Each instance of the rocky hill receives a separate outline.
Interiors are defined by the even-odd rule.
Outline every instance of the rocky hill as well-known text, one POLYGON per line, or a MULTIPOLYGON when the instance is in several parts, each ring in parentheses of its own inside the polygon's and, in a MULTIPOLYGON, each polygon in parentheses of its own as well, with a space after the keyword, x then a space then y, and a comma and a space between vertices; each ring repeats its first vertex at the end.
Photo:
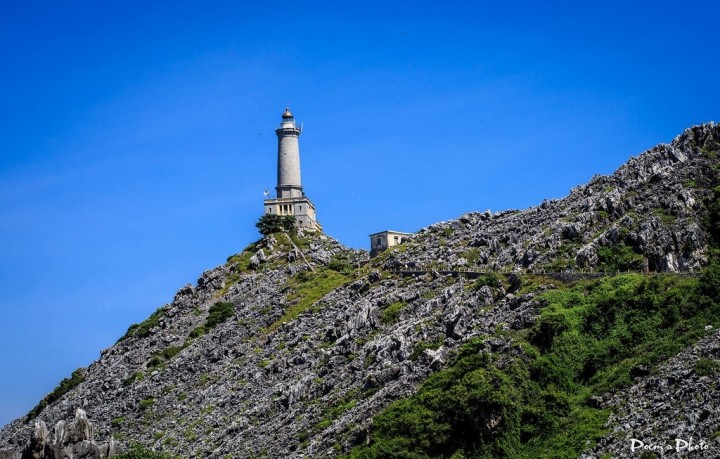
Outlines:
MULTIPOLYGON (((177 292, 175 299, 135 326, 88 368, 78 370, 26 416, 0 429, 0 450, 21 452, 35 431, 73 420, 80 407, 94 425, 93 436, 111 445, 138 443, 182 457, 244 458, 333 457, 351 453, 358 457, 382 457, 382 414, 401 405, 392 402, 420 396, 446 374, 476 374, 474 369, 457 370, 469 355, 487 355, 471 365, 481 365, 499 393, 511 367, 551 359, 565 335, 591 333, 598 342, 617 333, 625 348, 588 367, 591 357, 559 391, 568 395, 556 417, 540 430, 514 433, 511 412, 496 403, 483 407, 475 419, 481 426, 476 443, 446 448, 427 457, 501 451, 500 438, 511 438, 520 447, 541 450, 539 438, 553 439, 580 410, 593 420, 596 430, 578 445, 568 443, 563 456, 595 447, 586 457, 625 455, 626 443, 612 442, 639 423, 648 428, 647 435, 703 425, 704 440, 720 448, 710 431, 718 422, 714 406, 681 428, 671 412, 658 410, 640 414, 619 410, 623 394, 642 404, 658 398, 655 379, 671 372, 674 385, 691 394, 705 382, 691 378, 667 358, 713 330, 705 310, 685 305, 665 330, 679 338, 666 346, 673 354, 637 350, 663 339, 661 335, 634 340, 645 328, 620 333, 617 320, 598 333, 591 325, 605 322, 611 308, 600 298, 610 289, 634 289, 638 296, 651 289, 659 300, 647 317, 665 318, 667 301, 679 301, 677 293, 698 290, 695 277, 650 275, 656 273, 698 274, 712 260, 713 216, 719 165, 720 126, 709 124, 688 129, 669 144, 659 145, 630 160, 610 176, 597 176, 562 200, 552 200, 522 211, 472 213, 423 229, 401 245, 370 260, 366 252, 348 249, 326 235, 277 233, 260 240, 177 292), (591 321, 585 317, 597 303, 586 303, 577 320, 567 312, 592 295, 605 310, 591 321), (624 271, 643 273, 624 277, 583 280, 624 271), (672 332, 686 311, 694 321, 672 332), (558 292, 577 297, 566 304, 558 292), (654 430, 641 416, 653 416, 654 430)), ((702 351, 709 374, 714 374, 715 351, 702 351)), ((711 335, 699 349, 715 349, 718 335, 711 335)), ((561 384, 555 379, 543 386, 550 393, 561 384)), ((517 422, 543 418, 523 412, 517 422)), ((626 298, 628 308, 641 307, 626 298)))

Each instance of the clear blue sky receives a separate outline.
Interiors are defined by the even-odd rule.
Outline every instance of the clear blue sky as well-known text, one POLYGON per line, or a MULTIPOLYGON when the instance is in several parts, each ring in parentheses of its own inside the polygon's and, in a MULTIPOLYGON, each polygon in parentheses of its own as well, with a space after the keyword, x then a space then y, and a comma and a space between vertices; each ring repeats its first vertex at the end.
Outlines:
POLYGON ((689 125, 720 119, 717 1, 677 2, 373 2, 194 2, 1 1, 0 6, 0 312, 0 425, 24 414, 74 368, 88 365, 128 328, 174 297, 174 292, 259 237, 253 224, 262 213, 263 189, 275 187, 276 138, 273 131, 286 104, 305 125, 300 141, 304 190, 315 203, 326 232, 351 247, 366 247, 368 233, 388 228, 410 231, 475 210, 523 208, 564 194, 596 173, 610 173, 630 157, 660 142, 668 142, 689 125))

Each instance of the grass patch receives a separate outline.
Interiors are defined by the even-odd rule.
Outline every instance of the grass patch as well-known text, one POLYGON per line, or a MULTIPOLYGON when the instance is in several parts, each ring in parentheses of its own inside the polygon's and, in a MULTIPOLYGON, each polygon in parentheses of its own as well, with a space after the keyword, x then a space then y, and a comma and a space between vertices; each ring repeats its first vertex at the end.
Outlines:
POLYGON ((153 397, 149 397, 149 398, 141 400, 138 404, 138 408, 140 411, 144 411, 151 407, 155 403, 155 399, 153 397))
POLYGON ((127 387, 131 385, 137 381, 139 381, 143 380, 145 376, 143 372, 139 371, 138 371, 132 374, 131 374, 131 375, 123 381, 123 385, 127 387))
POLYGON ((118 417, 111 420, 111 427, 116 428, 120 427, 128 422, 126 418, 124 417, 118 417))
POLYGON ((190 332, 189 337, 193 339, 204 335, 220 324, 226 321, 235 314, 235 307, 233 303, 227 302, 216 302, 209 308, 208 315, 204 324, 197 327, 190 332))
POLYGON ((678 218, 666 212, 665 210, 661 209, 654 209, 653 214, 659 218, 664 224, 668 225, 674 223, 676 220, 678 218))
POLYGON ((291 277, 288 282, 291 292, 288 296, 288 301, 293 303, 285 312, 282 317, 268 327, 265 331, 270 334, 284 323, 295 319, 301 314, 306 311, 329 292, 349 281, 349 277, 330 269, 327 269, 316 273, 303 271, 291 277))
POLYGON ((440 348, 444 342, 444 336, 439 336, 434 340, 429 342, 423 341, 418 342, 414 348, 409 358, 413 362, 417 361, 426 349, 436 350, 440 348))
POLYGON ((379 318, 381 322, 386 325, 392 324, 398 321, 402 310, 408 305, 403 301, 399 301, 401 302, 396 302, 388 306, 381 311, 379 318))
POLYGON ((695 371, 698 376, 712 376, 716 374, 720 368, 720 362, 713 359, 703 357, 699 358, 694 367, 695 371))
POLYGON ((156 352, 148 361, 146 365, 148 369, 156 369, 162 367, 176 355, 189 345, 189 342, 187 342, 181 346, 171 346, 162 350, 156 352))

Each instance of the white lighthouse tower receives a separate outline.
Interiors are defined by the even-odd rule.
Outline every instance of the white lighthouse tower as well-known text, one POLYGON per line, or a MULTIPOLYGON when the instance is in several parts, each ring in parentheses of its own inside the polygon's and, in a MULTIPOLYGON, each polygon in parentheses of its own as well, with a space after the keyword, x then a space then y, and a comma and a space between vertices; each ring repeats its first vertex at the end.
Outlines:
POLYGON ((278 153, 276 199, 265 199, 264 204, 266 214, 290 215, 294 216, 298 227, 321 231, 322 227, 316 220, 316 213, 314 204, 305 196, 301 182, 299 144, 298 140, 301 133, 289 108, 285 109, 280 126, 275 131, 278 137, 278 153))

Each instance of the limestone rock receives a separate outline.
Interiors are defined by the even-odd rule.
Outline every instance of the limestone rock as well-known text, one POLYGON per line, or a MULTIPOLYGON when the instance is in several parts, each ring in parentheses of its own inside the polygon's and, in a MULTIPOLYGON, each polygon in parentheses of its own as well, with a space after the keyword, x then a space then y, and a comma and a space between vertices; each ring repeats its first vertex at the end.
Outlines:
MULTIPOLYGON (((26 457, 105 457, 118 448, 113 442, 99 443, 115 434, 153 448, 163 448, 182 457, 250 458, 262 451, 269 457, 326 458, 348 450, 356 438, 365 438, 373 416, 395 400, 411 395, 430 374, 446 366, 451 354, 470 338, 484 338, 484 352, 497 353, 499 366, 518 355, 509 339, 496 337, 498 330, 532 328, 544 303, 522 285, 524 270, 572 278, 578 269, 596 269, 609 251, 622 251, 650 271, 695 272, 706 264, 709 236, 703 226, 718 160, 710 153, 720 151, 720 127, 710 124, 689 129, 668 145, 659 145, 632 159, 609 176, 597 176, 562 199, 547 200, 526 210, 468 212, 455 221, 436 223, 409 237, 402 247, 369 261, 368 252, 348 249, 326 235, 300 232, 303 242, 296 251, 287 240, 269 236, 220 267, 204 272, 194 285, 184 286, 142 326, 142 333, 131 333, 108 349, 85 370, 85 380, 41 411, 36 420, 19 419, 0 429, 0 450, 9 458, 24 450, 26 457), (208 326, 209 310, 219 302, 232 303, 231 315, 223 322, 208 326), (330 269, 338 263, 362 268, 349 275, 330 269)), ((600 406, 615 405, 623 397, 640 402, 614 417, 619 439, 610 435, 592 454, 626 457, 618 447, 629 432, 646 432, 634 409, 653 419, 647 435, 685 435, 695 430, 710 439, 718 415, 716 381, 693 374, 692 361, 702 355, 720 359, 718 334, 688 351, 658 374, 639 375, 632 391, 593 401, 600 406), (665 421, 678 413, 672 406, 684 406, 682 424, 665 421), (666 405, 650 403, 661 394, 671 394, 666 405)), ((490 433, 503 423, 496 413, 489 413, 482 426, 490 433)))

